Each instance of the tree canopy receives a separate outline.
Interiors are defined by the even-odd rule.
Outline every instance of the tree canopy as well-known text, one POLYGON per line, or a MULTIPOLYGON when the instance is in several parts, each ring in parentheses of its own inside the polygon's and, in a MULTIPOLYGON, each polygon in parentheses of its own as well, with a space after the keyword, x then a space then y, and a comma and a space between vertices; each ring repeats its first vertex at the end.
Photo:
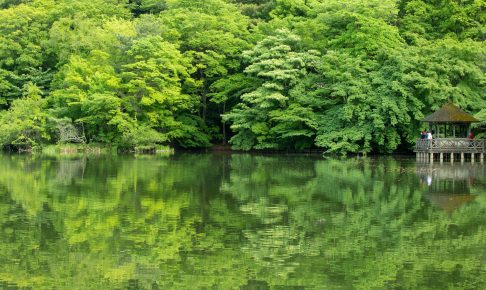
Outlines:
POLYGON ((36 0, 32 1, 0 1, 0 147, 28 148, 14 140, 28 140, 30 148, 64 140, 59 134, 59 121, 84 133, 86 142, 95 142, 128 148, 157 144, 193 148, 228 142, 236 149, 248 150, 256 149, 297 150, 317 148, 336 153, 378 152, 386 153, 401 149, 410 149, 419 130, 422 117, 450 101, 481 119, 475 129, 480 137, 485 134, 486 82, 486 5, 485 1, 427 0, 270 0, 212 0, 208 1, 180 0, 160 1, 36 0), (38 110, 19 111, 22 106, 33 106, 38 110), (36 137, 24 135, 27 129, 36 131, 36 137), (39 117, 44 121, 35 123, 35 130, 29 122, 39 117))

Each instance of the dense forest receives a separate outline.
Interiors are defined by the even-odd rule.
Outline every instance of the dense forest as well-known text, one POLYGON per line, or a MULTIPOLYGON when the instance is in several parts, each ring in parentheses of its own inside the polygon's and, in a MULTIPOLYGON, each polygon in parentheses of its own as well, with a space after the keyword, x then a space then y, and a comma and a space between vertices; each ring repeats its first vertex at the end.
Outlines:
POLYGON ((16 149, 39 148, 46 144, 79 143, 96 143, 127 149, 143 146, 168 145, 175 147, 196 148, 228 143, 236 149, 300 150, 319 147, 328 152, 392 152, 398 149, 409 149, 421 128, 421 118, 450 100, 482 121, 476 125, 476 136, 484 134, 486 126, 486 0, 144 0, 0 0, 0 147, 16 149))

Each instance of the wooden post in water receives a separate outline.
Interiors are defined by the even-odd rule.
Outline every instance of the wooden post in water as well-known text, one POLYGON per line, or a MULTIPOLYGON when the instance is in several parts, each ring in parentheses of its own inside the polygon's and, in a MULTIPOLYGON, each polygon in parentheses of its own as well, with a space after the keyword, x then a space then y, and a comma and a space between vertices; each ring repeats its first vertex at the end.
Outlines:
POLYGON ((450 160, 452 164, 454 160, 454 153, 451 153, 450 156, 450 160))
POLYGON ((443 161, 443 152, 440 152, 439 157, 441 164, 443 161))
POLYGON ((461 163, 465 162, 464 161, 464 152, 461 152, 461 163))
POLYGON ((471 153, 471 163, 474 163, 475 161, 475 153, 471 153))
POLYGON ((484 153, 480 153, 480 162, 483 163, 484 161, 484 153))
POLYGON ((434 153, 430 153, 430 162, 433 163, 434 159, 434 153))

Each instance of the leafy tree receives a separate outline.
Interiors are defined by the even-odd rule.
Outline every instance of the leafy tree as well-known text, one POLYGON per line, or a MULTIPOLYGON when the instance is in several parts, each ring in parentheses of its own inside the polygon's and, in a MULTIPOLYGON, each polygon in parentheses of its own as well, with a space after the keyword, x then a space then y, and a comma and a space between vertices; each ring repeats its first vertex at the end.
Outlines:
POLYGON ((47 132, 47 126, 46 101, 41 98, 41 90, 31 82, 24 89, 24 97, 13 101, 9 110, 5 111, 0 114, 0 146, 5 147, 11 147, 20 150, 31 150, 35 147, 49 140, 49 136, 47 132))
POLYGON ((53 113, 59 118, 69 117, 73 122, 81 124, 85 127, 86 136, 89 142, 97 142, 110 143, 120 141, 124 133, 128 132, 133 122, 129 115, 122 108, 122 101, 117 95, 117 91, 120 87, 120 80, 110 62, 109 54, 99 51, 92 51, 89 57, 85 59, 78 56, 72 56, 69 61, 60 71, 56 77, 54 87, 55 88, 49 100, 54 109, 53 113))
MULTIPOLYGON (((248 93, 255 89, 258 84, 254 80, 252 77, 248 76, 243 73, 237 73, 224 78, 220 78, 211 85, 211 102, 218 104, 222 107, 219 113, 223 115, 237 104, 239 103, 240 98, 244 93, 248 93)), ((228 133, 227 126, 225 121, 223 118, 222 123, 222 136, 223 144, 227 144, 227 139, 228 133)))
MULTIPOLYGON (((8 108, 8 104, 17 98, 22 97, 22 89, 24 85, 30 82, 35 83, 37 72, 45 71, 44 65, 47 57, 43 49, 43 42, 48 38, 47 34, 49 17, 48 12, 49 6, 45 7, 35 7, 24 4, 0 10, 0 17, 2 20, 0 24, 0 108, 8 108)), ((46 84, 42 82, 38 84, 39 87, 46 84)))
POLYGON ((134 16, 138 16, 144 14, 155 14, 159 13, 164 10, 167 9, 167 5, 166 0, 130 0, 129 2, 129 6, 134 16))
POLYGON ((399 5, 401 17, 401 28, 406 39, 412 42, 418 37, 422 37, 428 39, 439 39, 449 34, 454 35, 460 39, 467 38, 480 41, 485 39, 484 24, 486 20, 486 15, 484 12, 486 5, 483 1, 463 1, 441 0, 437 1, 425 0, 416 0, 408 1, 402 0, 399 5))
POLYGON ((482 109, 482 110, 478 112, 475 116, 480 122, 472 124, 472 128, 477 131, 476 133, 476 137, 479 138, 486 139, 486 109, 482 109))
POLYGON ((275 6, 275 0, 232 0, 230 1, 236 3, 241 11, 241 13, 254 19, 264 19, 266 20, 270 18, 270 13, 275 6))
POLYGON ((48 44, 51 52, 57 56, 58 66, 64 65, 72 55, 84 56, 89 54, 92 50, 103 51, 110 54, 113 60, 118 60, 121 49, 126 45, 127 40, 135 36, 136 32, 133 23, 125 20, 116 18, 106 19, 102 22, 98 19, 77 14, 67 17, 61 18, 54 23, 49 32, 50 36, 48 44))
POLYGON ((131 48, 128 52, 130 59, 128 64, 124 65, 122 74, 125 93, 124 100, 126 109, 135 119, 160 132, 163 139, 172 141, 177 140, 182 147, 197 147, 209 145, 208 137, 200 130, 201 126, 194 114, 198 110, 199 101, 192 96, 182 91, 182 85, 194 86, 194 81, 190 78, 191 66, 188 59, 181 54, 176 46, 163 40, 160 36, 153 36, 134 41, 131 48))
POLYGON ((314 51, 301 51, 299 45, 300 38, 286 30, 278 30, 275 36, 270 36, 256 45, 254 49, 247 51, 244 55, 250 65, 244 71, 259 85, 256 89, 241 96, 242 103, 237 105, 231 112, 223 116, 224 120, 230 121, 232 130, 237 134, 231 138, 230 143, 236 148, 248 150, 254 148, 258 149, 305 148, 312 145, 312 139, 316 129, 316 123, 312 109, 309 105, 305 90, 302 86, 302 80, 306 78, 316 70, 318 53, 314 51))
MULTIPOLYGON (((106 17, 125 17, 129 14, 122 3, 98 0, 90 1, 86 0, 64 1, 58 3, 48 0, 36 0, 10 6, 5 9, 0 9, 0 17, 2 21, 0 25, 0 98, 0 108, 8 108, 8 104, 13 100, 22 96, 22 87, 31 82, 35 84, 48 94, 52 75, 60 66, 66 62, 70 54, 74 52, 75 42, 79 41, 78 46, 86 46, 89 41, 79 37, 89 30, 94 34, 99 31, 89 22, 95 20, 99 23, 106 17), (64 27, 64 36, 60 36, 60 26, 64 27), (67 34, 76 34, 79 38, 67 34), (61 64, 58 63, 60 56, 61 64), (86 20, 88 14, 90 19, 86 20)), ((106 35, 95 39, 105 38, 106 41, 110 41, 110 37, 106 35)))
POLYGON ((219 124, 219 115, 214 113, 208 121, 208 115, 213 110, 209 106, 210 86, 219 79, 240 70, 240 53, 249 46, 246 40, 248 33, 248 19, 239 13, 236 6, 220 0, 215 0, 200 2, 182 1, 173 1, 166 12, 161 13, 161 19, 165 27, 178 32, 177 40, 180 44, 180 49, 190 60, 195 69, 191 74, 197 85, 186 88, 187 92, 200 98, 200 106, 199 115, 205 123, 211 126, 219 124))

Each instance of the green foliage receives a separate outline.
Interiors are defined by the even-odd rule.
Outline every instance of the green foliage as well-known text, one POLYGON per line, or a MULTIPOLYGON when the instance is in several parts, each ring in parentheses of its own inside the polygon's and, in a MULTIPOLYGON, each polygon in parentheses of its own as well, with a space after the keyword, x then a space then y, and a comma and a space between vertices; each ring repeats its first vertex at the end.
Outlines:
POLYGON ((33 84, 26 85, 24 97, 13 101, 9 110, 5 111, 0 114, 0 146, 5 147, 12 147, 21 150, 30 150, 44 142, 49 140, 49 136, 46 129, 47 126, 46 101, 40 97, 41 90, 33 84))
POLYGON ((210 1, 171 1, 170 8, 159 16, 164 26, 177 32, 176 40, 180 45, 181 51, 190 59, 195 71, 190 74, 195 81, 194 86, 186 87, 186 91, 200 99, 198 115, 209 128, 220 122, 219 114, 210 114, 210 106, 209 102, 210 88, 215 81, 226 76, 231 73, 236 73, 240 70, 241 52, 248 47, 247 39, 249 22, 247 18, 240 14, 235 6, 220 0, 212 0, 210 1))
POLYGON ((401 5, 401 12, 403 15, 403 22, 402 26, 406 37, 412 41, 417 37, 424 37, 428 39, 436 39, 448 34, 453 35, 461 39, 470 38, 476 40, 484 40, 485 35, 484 24, 486 20, 486 15, 484 11, 486 4, 483 0, 469 1, 462 1, 440 0, 438 1, 424 0, 403 1, 401 5))
POLYGON ((56 109, 53 114, 60 118, 66 117, 85 127, 86 137, 88 141, 110 143, 119 141, 122 134, 127 131, 131 124, 131 120, 126 112, 123 112, 121 105, 123 101, 115 95, 120 86, 120 80, 110 62, 108 54, 100 51, 93 51, 86 59, 76 56, 72 56, 69 62, 64 66, 56 77, 54 88, 50 101, 56 109))
POLYGON ((479 138, 486 139, 486 109, 483 109, 475 115, 475 117, 481 122, 475 123, 474 123, 472 127, 474 128, 473 132, 475 131, 476 138, 479 138))
MULTIPOLYGON (((9 111, 15 100, 23 98, 27 83, 38 87, 45 98, 44 112, 49 120, 69 120, 71 128, 85 132, 87 141, 131 147, 148 143, 189 147, 205 147, 231 138, 233 147, 243 149, 301 149, 320 147, 329 152, 391 152, 399 148, 410 148, 416 138, 421 118, 449 100, 475 114, 486 108, 485 87, 485 1, 419 0, 210 0, 206 1, 184 0, 153 1, 149 0, 112 1, 96 0, 40 0, 26 1, 4 0, 0 5, 0 112, 9 111)), ((48 121, 43 129, 48 136, 34 142, 56 142, 62 139, 48 121)))
POLYGON ((123 82, 125 107, 131 115, 141 123, 159 131, 165 140, 178 140, 190 147, 206 146, 208 144, 207 137, 203 137, 204 133, 198 132, 201 127, 195 122, 185 116, 197 111, 199 103, 197 99, 182 91, 183 84, 189 86, 195 84, 189 75, 192 69, 188 59, 181 54, 175 45, 165 41, 160 37, 147 37, 134 41, 127 53, 129 57, 129 63, 123 66, 122 78, 123 82), (183 142, 182 139, 188 139, 183 142))
POLYGON ((230 1, 236 3, 241 11, 241 13, 254 19, 269 19, 269 15, 271 11, 275 8, 275 0, 232 0, 230 1))
POLYGON ((153 14, 159 13, 167 8, 167 4, 165 0, 132 0, 134 1, 130 1, 130 6, 131 10, 135 17, 136 16, 137 16, 148 13, 153 14))
POLYGON ((43 43, 47 38, 48 23, 49 19, 48 14, 48 7, 36 7, 24 4, 4 9, 0 9, 0 19, 2 19, 0 26, 0 109, 8 107, 7 105, 15 99, 22 97, 22 87, 26 84, 32 81, 35 76, 33 70, 41 67, 44 63, 47 57, 43 48, 43 43))
POLYGON ((300 39, 287 30, 276 31, 276 36, 270 36, 257 44, 254 49, 243 53, 249 64, 244 72, 258 84, 256 89, 241 96, 242 102, 235 107, 232 112, 223 116, 224 120, 232 123, 231 128, 237 134, 231 138, 230 142, 235 148, 247 150, 252 148, 261 149, 273 149, 290 148, 303 149, 311 146, 316 127, 312 109, 306 105, 307 97, 305 93, 306 87, 302 88, 305 79, 316 69, 318 53, 314 51, 300 51, 300 39))

